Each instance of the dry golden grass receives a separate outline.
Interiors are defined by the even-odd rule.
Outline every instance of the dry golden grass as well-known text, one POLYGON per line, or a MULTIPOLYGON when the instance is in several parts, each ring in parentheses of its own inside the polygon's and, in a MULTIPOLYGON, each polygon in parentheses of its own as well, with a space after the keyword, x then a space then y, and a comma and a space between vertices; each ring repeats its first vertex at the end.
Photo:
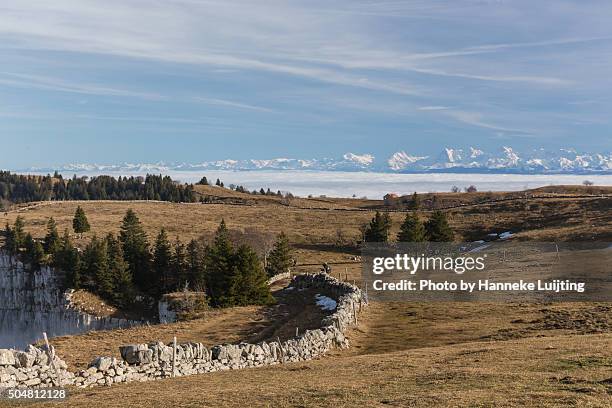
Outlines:
MULTIPOLYGON (((427 347, 386 354, 326 358, 316 361, 253 369, 230 371, 164 380, 153 383, 136 383, 83 390, 73 390, 69 400, 60 406, 79 407, 103 406, 108 407, 314 407, 328 406, 343 407, 365 406, 428 407, 502 406, 507 407, 555 407, 576 406, 611 407, 612 357, 610 350, 612 334, 521 339, 504 342, 477 342, 437 347, 427 347)), ((42 403, 35 406, 58 406, 53 403, 42 403)))
POLYGON ((366 212, 348 212, 321 210, 304 210, 290 207, 270 205, 244 206, 240 205, 168 203, 162 202, 82 201, 84 202, 52 202, 30 207, 0 215, 0 223, 13 223, 18 214, 24 217, 27 231, 40 238, 45 234, 47 220, 53 216, 61 232, 65 227, 72 233, 72 221, 77 205, 83 207, 91 226, 91 233, 86 234, 85 239, 94 234, 103 235, 109 232, 117 233, 124 215, 128 208, 132 208, 140 218, 150 239, 154 238, 161 228, 165 228, 170 237, 180 236, 184 240, 197 238, 204 234, 210 235, 224 218, 230 229, 244 230, 252 227, 267 232, 277 233, 285 231, 293 242, 316 243, 330 243, 334 241, 337 228, 345 230, 347 235, 353 237, 360 236, 358 227, 372 216, 366 212))
POLYGON ((263 307, 249 306, 251 307, 237 307, 207 312, 205 317, 194 320, 169 324, 161 324, 147 325, 125 329, 101 331, 94 331, 77 335, 56 337, 50 340, 59 354, 67 363, 71 369, 84 369, 98 356, 111 356, 120 358, 119 346, 136 343, 149 343, 161 341, 167 344, 171 342, 176 335, 180 342, 201 342, 208 346, 229 342, 238 342, 255 335, 266 327, 269 323, 265 316, 263 307))
MULTIPOLYGON (((349 334, 353 347, 345 351, 337 351, 319 361, 166 380, 154 383, 134 384, 75 391, 67 406, 153 406, 357 406, 611 406, 612 358, 612 306, 597 304, 561 304, 401 303, 374 303, 360 316, 360 325, 349 334)), ((44 203, 0 216, 0 222, 13 222, 18 213, 25 218, 26 230, 42 237, 47 219, 53 215, 61 229, 70 227, 77 203, 83 206, 96 233, 117 232, 125 211, 131 207, 137 212, 151 238, 163 227, 183 240, 211 235, 223 217, 230 229, 274 232, 286 231, 297 252, 297 273, 317 271, 322 262, 334 262, 332 275, 361 283, 361 265, 349 259, 359 251, 338 247, 338 230, 348 242, 360 239, 359 226, 370 219, 374 211, 345 211, 349 207, 380 208, 380 201, 331 199, 301 199, 286 206, 274 197, 248 197, 251 205, 179 204, 152 202, 80 202, 44 203), (297 208, 315 202, 319 209, 297 208)), ((612 239, 611 198, 591 198, 519 200, 449 210, 451 222, 461 239, 476 240, 491 232, 514 231, 519 239, 612 239)), ((265 330, 268 336, 285 335, 312 312, 303 304, 303 311, 269 331, 271 316, 264 308, 242 308, 213 312, 206 318, 190 322, 53 339, 61 357, 67 357, 73 366, 86 364, 96 355, 116 355, 119 344, 160 340, 168 342, 176 332, 182 341, 199 341, 208 344, 257 338, 265 330)), ((393 213, 394 236, 405 214, 393 213)))
POLYGON ((102 331, 94 331, 77 335, 64 336, 52 338, 51 342, 56 348, 58 354, 67 362, 71 369, 85 369, 98 355, 119 357, 119 346, 136 343, 151 343, 159 341, 169 344, 175 335, 180 343, 200 342, 209 347, 224 343, 236 343, 242 341, 254 343, 265 340, 287 339, 294 336, 296 327, 302 331, 307 329, 318 328, 325 313, 315 303, 315 292, 308 290, 302 291, 274 291, 277 303, 268 307, 256 306, 215 309, 200 312, 197 319, 167 324, 145 325, 131 328, 102 331))
MULTIPOLYGON (((109 232, 117 233, 122 219, 128 208, 132 208, 139 216, 151 241, 161 228, 165 228, 170 237, 180 236, 184 240, 206 236, 210 237, 223 218, 230 229, 245 232, 273 234, 286 231, 292 243, 320 255, 321 250, 339 252, 334 246, 341 244, 353 244, 361 239, 360 226, 369 221, 373 215, 373 211, 348 211, 331 207, 327 209, 305 209, 264 202, 252 205, 202 204, 181 204, 158 202, 85 201, 81 202, 52 202, 32 204, 10 212, 0 214, 0 223, 13 223, 18 214, 24 217, 27 231, 38 237, 44 236, 48 218, 54 217, 60 230, 67 228, 71 232, 72 220, 77 205, 81 205, 87 214, 92 232, 85 235, 85 241, 94 233, 103 235, 109 232)), ((612 240, 612 197, 599 198, 547 199, 503 202, 449 210, 450 223, 457 233, 457 239, 470 240, 484 239, 489 232, 511 231, 526 239, 569 240, 612 240)), ((393 226, 390 237, 395 237, 404 218, 404 213, 391 213, 393 226)), ((322 262, 323 259, 305 260, 304 263, 322 262)))
POLYGON ((340 354, 344 355, 365 354, 382 354, 390 352, 427 347, 433 347, 487 340, 506 340, 527 337, 545 337, 572 334, 612 332, 612 305, 596 303, 558 303, 554 304, 520 303, 437 302, 372 302, 360 315, 360 324, 349 333, 352 348, 340 354))

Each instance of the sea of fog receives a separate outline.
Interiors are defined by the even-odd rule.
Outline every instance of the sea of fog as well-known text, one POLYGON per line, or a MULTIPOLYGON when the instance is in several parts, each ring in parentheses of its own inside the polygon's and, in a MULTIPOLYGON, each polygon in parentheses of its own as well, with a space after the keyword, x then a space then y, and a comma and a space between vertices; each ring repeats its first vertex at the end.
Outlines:
MULTIPOLYGON (((218 177, 227 188, 230 184, 241 185, 250 190, 266 189, 288 191, 295 195, 305 197, 309 195, 317 196, 324 195, 331 197, 366 197, 376 199, 382 198, 386 193, 407 194, 414 192, 449 192, 454 185, 462 189, 473 184, 480 191, 514 191, 551 185, 574 184, 581 184, 586 180, 592 181, 595 185, 612 185, 612 175, 536 175, 514 174, 453 174, 445 173, 423 174, 401 174, 361 172, 312 171, 173 171, 164 173, 179 181, 193 183, 199 181, 204 175, 213 183, 218 177)), ((115 176, 144 175, 144 173, 104 172, 103 174, 115 176)), ((76 175, 97 175, 102 173, 77 172, 76 175)), ((75 172, 65 172, 64 177, 71 177, 75 172)))

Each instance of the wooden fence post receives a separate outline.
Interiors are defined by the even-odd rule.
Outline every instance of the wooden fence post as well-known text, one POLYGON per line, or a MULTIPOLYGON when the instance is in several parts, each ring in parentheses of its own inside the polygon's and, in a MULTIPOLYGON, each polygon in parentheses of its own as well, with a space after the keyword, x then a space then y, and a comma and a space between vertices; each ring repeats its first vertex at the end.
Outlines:
POLYGON ((279 347, 281 354, 281 363, 284 363, 285 361, 284 348, 283 350, 282 344, 279 337, 277 337, 277 342, 278 340, 279 347))
POLYGON ((61 373, 57 366, 55 364, 54 360, 55 354, 51 349, 46 332, 43 332, 43 336, 47 349, 47 354, 50 360, 51 367, 52 367, 56 374, 57 380, 57 386, 61 388, 62 382, 61 377, 61 373))
POLYGON ((173 341, 173 347, 172 366, 172 377, 175 377, 176 375, 176 365, 177 345, 177 340, 176 336, 174 336, 173 341))

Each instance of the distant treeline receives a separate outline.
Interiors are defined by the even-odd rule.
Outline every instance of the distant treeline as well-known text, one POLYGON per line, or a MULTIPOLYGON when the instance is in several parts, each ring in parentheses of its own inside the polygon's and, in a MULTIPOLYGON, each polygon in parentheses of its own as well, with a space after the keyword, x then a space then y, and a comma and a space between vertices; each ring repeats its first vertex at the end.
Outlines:
MULTIPOLYGON (((230 190, 242 193, 256 195, 261 195, 274 196, 288 198, 293 198, 294 196, 289 192, 282 193, 279 189, 275 194, 269 187, 266 191, 263 187, 259 191, 255 190, 250 191, 242 185, 231 184, 228 186, 230 190)), ((211 185, 209 181, 205 175, 202 179, 195 184, 197 185, 211 185)), ((215 186, 219 187, 226 188, 225 184, 218 178, 216 179, 215 186)))
POLYGON ((111 176, 77 177, 66 179, 56 172, 53 176, 49 175, 44 176, 12 174, 7 171, 0 171, 0 200, 5 200, 15 203, 21 203, 37 201, 61 200, 155 200, 175 202, 196 202, 193 185, 177 183, 168 176, 156 175, 121 177, 116 178, 111 176))

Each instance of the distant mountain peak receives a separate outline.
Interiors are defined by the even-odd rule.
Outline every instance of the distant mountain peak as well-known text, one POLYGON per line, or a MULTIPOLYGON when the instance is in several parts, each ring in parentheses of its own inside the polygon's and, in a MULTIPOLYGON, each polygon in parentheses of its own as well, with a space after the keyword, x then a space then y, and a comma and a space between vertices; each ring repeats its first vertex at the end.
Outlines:
POLYGON ((535 149, 529 153, 519 152, 509 146, 502 146, 496 151, 488 152, 472 146, 466 151, 460 148, 444 147, 438 156, 410 154, 403 150, 395 152, 386 159, 377 159, 373 154, 348 152, 337 158, 318 158, 306 159, 288 158, 256 159, 203 161, 196 164, 184 163, 137 163, 103 164, 78 163, 65 165, 55 168, 39 169, 27 169, 31 171, 42 172, 55 170, 85 174, 122 173, 126 174, 163 173, 173 171, 244 170, 298 170, 343 171, 412 172, 481 172, 514 173, 518 172, 535 173, 612 173, 612 152, 599 152, 595 153, 578 152, 574 149, 558 149, 550 151, 542 149, 535 149))
POLYGON ((345 154, 344 153, 343 158, 347 161, 348 161, 364 166, 369 166, 373 163, 375 158, 373 155, 369 154, 365 154, 359 155, 349 152, 345 154))
POLYGON ((404 151, 394 153, 388 160, 387 163, 390 169, 396 171, 405 169, 411 165, 417 162, 429 158, 426 156, 412 156, 408 154, 404 151))

